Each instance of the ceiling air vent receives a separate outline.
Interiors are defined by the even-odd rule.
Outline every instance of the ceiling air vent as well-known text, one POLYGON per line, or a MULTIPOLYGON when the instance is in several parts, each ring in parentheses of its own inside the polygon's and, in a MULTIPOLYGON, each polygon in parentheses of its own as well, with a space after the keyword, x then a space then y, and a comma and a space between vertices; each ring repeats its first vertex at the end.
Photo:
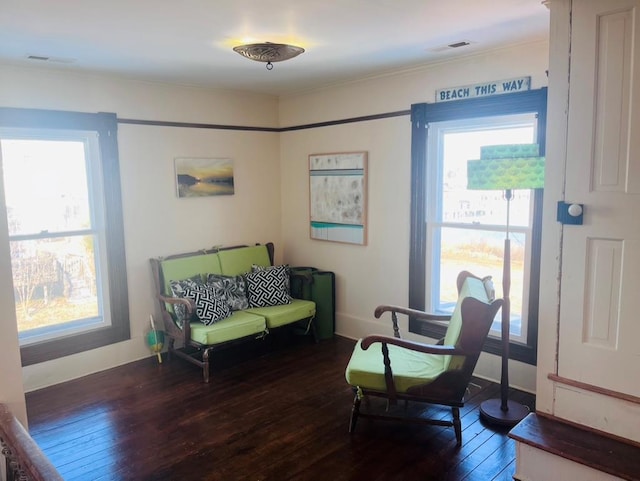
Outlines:
POLYGON ((449 44, 443 45, 430 49, 428 50, 435 53, 447 51, 452 49, 464 47, 468 46, 472 44, 472 42, 468 40, 462 40, 460 41, 454 42, 449 44))
POLYGON ((448 45, 448 47, 453 48, 457 48, 465 46, 470 45, 470 42, 466 41, 460 41, 448 45))
POLYGON ((76 59, 70 58, 57 57, 53 57, 41 55, 27 55, 25 59, 35 61, 41 62, 54 63, 68 64, 76 62, 76 59))
POLYGON ((30 55, 26 57, 28 58, 26 59, 32 60, 45 61, 49 61, 50 59, 49 57, 34 55, 30 55))

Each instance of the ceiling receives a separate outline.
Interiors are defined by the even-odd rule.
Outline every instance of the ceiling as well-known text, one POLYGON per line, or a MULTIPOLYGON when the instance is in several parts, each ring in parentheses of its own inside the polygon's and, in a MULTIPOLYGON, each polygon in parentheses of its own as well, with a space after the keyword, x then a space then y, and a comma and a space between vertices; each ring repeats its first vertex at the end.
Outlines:
POLYGON ((237 89, 280 95, 422 66, 456 57, 548 38, 549 12, 541 0, 236 0, 1 0, 0 5, 0 63, 91 71, 148 80, 208 87, 237 89), (238 44, 265 41, 300 45, 307 51, 292 60, 275 64, 271 71, 266 70, 265 64, 243 58, 231 49, 238 44), (450 49, 447 45, 463 41, 470 42, 467 46, 450 49), (28 59, 29 55, 44 58, 28 59))

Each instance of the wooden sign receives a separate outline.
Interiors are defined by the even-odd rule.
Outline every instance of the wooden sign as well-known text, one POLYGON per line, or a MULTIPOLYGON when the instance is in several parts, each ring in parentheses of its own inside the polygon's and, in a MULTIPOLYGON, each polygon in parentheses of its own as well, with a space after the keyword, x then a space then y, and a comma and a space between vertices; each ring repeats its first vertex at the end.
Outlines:
POLYGON ((531 83, 531 77, 521 77, 517 78, 482 83, 457 87, 447 88, 436 90, 436 102, 440 102, 495 95, 524 91, 529 90, 531 83))

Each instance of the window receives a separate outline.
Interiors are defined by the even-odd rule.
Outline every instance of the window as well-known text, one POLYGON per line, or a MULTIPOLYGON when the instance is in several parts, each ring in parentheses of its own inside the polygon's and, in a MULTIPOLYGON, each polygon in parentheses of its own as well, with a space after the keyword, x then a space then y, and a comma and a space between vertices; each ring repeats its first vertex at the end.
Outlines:
MULTIPOLYGON (((506 202, 501 191, 471 191, 466 189, 466 161, 479 158, 481 145, 538 142, 544 152, 544 131, 546 115, 546 89, 522 93, 436 104, 419 104, 412 107, 412 208, 410 282, 410 306, 417 309, 443 313, 450 313, 457 299, 455 279, 459 272, 466 269, 479 275, 492 275, 497 293, 501 295, 502 260, 506 227, 506 202)), ((511 357, 534 365, 537 339, 537 312, 542 192, 516 190, 511 204, 509 229, 511 242, 511 357)), ((442 337, 447 326, 410 318, 409 331, 437 338, 442 337)), ((495 320, 485 350, 500 354, 500 315, 495 320)))
MULTIPOLYGON (((479 159, 481 146, 502 144, 533 143, 535 138, 536 117, 532 114, 436 122, 430 125, 427 150, 430 161, 427 170, 427 274, 431 281, 426 300, 429 311, 450 315, 457 300, 456 277, 461 270, 468 270, 480 276, 492 275, 498 297, 501 293, 504 239, 506 235, 506 202, 503 191, 479 191, 467 190, 466 166, 468 160, 479 159)), ((523 343, 527 342, 528 290, 530 268, 533 194, 526 190, 515 190, 511 201, 510 214, 511 266, 511 315, 510 334, 512 340, 523 343)), ((497 315, 489 335, 501 338, 501 316, 497 315)))
POLYGON ((129 337, 128 306, 117 151, 115 114, 90 114, 12 109, 0 109, 0 146, 4 208, 8 230, 16 314, 23 366, 121 341, 129 337))

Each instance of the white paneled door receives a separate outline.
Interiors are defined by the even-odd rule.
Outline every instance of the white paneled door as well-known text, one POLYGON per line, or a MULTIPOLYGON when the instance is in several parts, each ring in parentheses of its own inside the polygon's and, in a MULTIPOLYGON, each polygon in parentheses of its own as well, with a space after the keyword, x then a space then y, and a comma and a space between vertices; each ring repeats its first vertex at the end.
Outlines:
POLYGON ((565 201, 584 205, 584 224, 580 226, 566 225, 563 230, 558 372, 559 376, 640 398, 640 257, 640 0, 580 0, 572 2, 571 59, 565 201))

